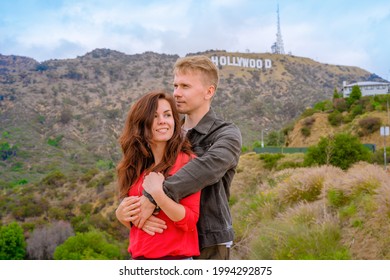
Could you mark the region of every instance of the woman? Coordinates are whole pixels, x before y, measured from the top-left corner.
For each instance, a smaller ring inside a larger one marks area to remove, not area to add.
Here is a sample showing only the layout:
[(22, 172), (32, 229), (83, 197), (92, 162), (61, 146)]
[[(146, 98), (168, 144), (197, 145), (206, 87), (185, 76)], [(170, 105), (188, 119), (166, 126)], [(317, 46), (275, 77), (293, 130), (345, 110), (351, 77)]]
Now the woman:
[[(128, 115), (123, 132), (120, 138), (120, 144), (122, 148), (123, 157), (117, 167), (120, 197), (122, 200), (116, 212), (116, 216), (120, 222), (130, 229), (130, 238), (129, 251), (133, 259), (185, 259), (199, 255), (198, 238), (196, 226), (199, 215), (200, 191), (181, 200), (179, 205), (163, 193), (162, 183), (165, 178), (173, 174), (194, 157), (190, 149), (190, 144), (185, 138), (181, 131), (180, 119), (172, 96), (163, 92), (153, 92), (144, 96), (133, 105)], [(161, 210), (154, 215), (167, 223), (164, 232), (153, 235), (148, 234), (147, 228), (140, 229), (131, 223), (137, 220), (136, 214), (139, 209), (139, 198), (142, 194), (144, 187), (147, 192), (152, 195)], [(149, 182), (144, 182), (144, 177), (149, 174), (146, 180)]]

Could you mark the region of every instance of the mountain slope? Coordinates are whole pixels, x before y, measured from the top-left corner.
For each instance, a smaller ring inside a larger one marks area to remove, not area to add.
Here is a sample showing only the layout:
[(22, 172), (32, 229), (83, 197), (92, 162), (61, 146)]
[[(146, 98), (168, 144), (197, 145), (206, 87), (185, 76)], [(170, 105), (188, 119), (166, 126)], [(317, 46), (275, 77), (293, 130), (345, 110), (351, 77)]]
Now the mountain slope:
[[(121, 132), (125, 117), (132, 102), (145, 93), (154, 89), (172, 90), (172, 67), (179, 56), (147, 52), (142, 54), (129, 55), (108, 49), (97, 49), (75, 59), (51, 60), (40, 63), (32, 59), (24, 57), (0, 55), (0, 142), (7, 143), (18, 151), (13, 156), (1, 162), (0, 171), (3, 181), (36, 180), (51, 171), (57, 169), (67, 172), (84, 172), (94, 166), (114, 166), (120, 157), (120, 152), (117, 140)], [(237, 124), (241, 129), (244, 145), (248, 145), (259, 138), (262, 129), (279, 129), (299, 115), (303, 110), (317, 102), (331, 97), (335, 87), (339, 87), (343, 81), (374, 80), (382, 79), (360, 68), (322, 64), (311, 59), (284, 55), (245, 53), (229, 53), (222, 51), (208, 51), (200, 53), (209, 56), (242, 57), (248, 59), (269, 59), (272, 63), (272, 67), (259, 69), (247, 67), (229, 66), (220, 66), (221, 80), (213, 105), (218, 115)]]

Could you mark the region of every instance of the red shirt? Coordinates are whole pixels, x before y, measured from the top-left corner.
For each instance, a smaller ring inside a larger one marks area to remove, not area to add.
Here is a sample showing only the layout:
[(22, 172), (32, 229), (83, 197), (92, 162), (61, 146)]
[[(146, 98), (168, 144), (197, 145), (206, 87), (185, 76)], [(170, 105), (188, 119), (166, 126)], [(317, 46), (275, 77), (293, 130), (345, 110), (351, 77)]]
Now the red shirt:
[[(166, 222), (167, 228), (161, 234), (157, 233), (152, 236), (134, 226), (131, 227), (130, 234), (130, 242), (128, 250), (133, 258), (143, 257), (152, 259), (170, 256), (186, 257), (199, 256), (198, 234), (196, 225), (199, 217), (200, 199), (200, 192), (196, 193), (184, 198), (179, 203), (185, 207), (185, 216), (181, 221), (174, 222), (161, 210), (156, 216)], [(180, 152), (173, 167), (168, 175), (173, 175), (193, 157), (181, 152)], [(129, 191), (129, 196), (141, 196), (143, 189), (142, 185), (144, 178), (144, 172), (137, 181), (132, 186)]]

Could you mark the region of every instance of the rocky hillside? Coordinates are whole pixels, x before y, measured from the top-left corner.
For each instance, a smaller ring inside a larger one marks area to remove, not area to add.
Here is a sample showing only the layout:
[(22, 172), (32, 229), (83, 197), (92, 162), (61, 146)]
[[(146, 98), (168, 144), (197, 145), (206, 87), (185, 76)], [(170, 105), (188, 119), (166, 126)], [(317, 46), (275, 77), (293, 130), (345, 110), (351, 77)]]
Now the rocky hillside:
[[(26, 57), (0, 55), (0, 142), (12, 149), (7, 159), (0, 162), (0, 174), (3, 182), (26, 180), (31, 181), (57, 169), (66, 173), (78, 171), (83, 172), (97, 165), (109, 168), (116, 164), (120, 155), (117, 140), (122, 128), (126, 114), (132, 102), (141, 95), (153, 89), (172, 90), (172, 66), (179, 56), (147, 52), (142, 54), (129, 55), (108, 49), (98, 49), (74, 59), (45, 61), (41, 63)], [(229, 53), (222, 51), (208, 51), (201, 53), (210, 56), (240, 57), (250, 59), (271, 60), (272, 68), (253, 68), (234, 65), (228, 66), (219, 66), (221, 74), (220, 86), (214, 101), (214, 106), (218, 114), (228, 120), (235, 122), (241, 129), (245, 146), (251, 144), (254, 140), (258, 140), (262, 129), (274, 130), (282, 127), (288, 122), (300, 115), (303, 110), (317, 102), (331, 97), (335, 88), (340, 87), (343, 81), (382, 80), (377, 76), (357, 67), (331, 65), (318, 63), (311, 59), (284, 55), (245, 53)]]

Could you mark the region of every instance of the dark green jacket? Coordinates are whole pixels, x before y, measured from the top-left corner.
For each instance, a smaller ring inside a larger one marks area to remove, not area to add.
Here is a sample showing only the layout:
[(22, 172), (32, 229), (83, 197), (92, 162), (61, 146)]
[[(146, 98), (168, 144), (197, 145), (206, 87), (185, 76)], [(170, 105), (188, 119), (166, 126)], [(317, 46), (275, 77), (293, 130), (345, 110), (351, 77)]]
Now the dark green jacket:
[(187, 136), (192, 145), (192, 148), (197, 157), (188, 163), (175, 174), (164, 181), (164, 190), (166, 194), (178, 202), (182, 198), (201, 190), (200, 215), (198, 223), (198, 229), (200, 248), (206, 247), (234, 240), (234, 234), (228, 201), (230, 196), (230, 186), (234, 176), (241, 152), (242, 140), (240, 130), (234, 124), (226, 122), (218, 118), (212, 109), (201, 119), (197, 126), (187, 132)]

